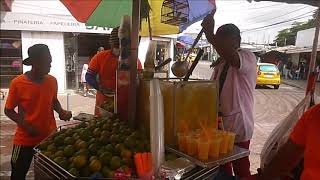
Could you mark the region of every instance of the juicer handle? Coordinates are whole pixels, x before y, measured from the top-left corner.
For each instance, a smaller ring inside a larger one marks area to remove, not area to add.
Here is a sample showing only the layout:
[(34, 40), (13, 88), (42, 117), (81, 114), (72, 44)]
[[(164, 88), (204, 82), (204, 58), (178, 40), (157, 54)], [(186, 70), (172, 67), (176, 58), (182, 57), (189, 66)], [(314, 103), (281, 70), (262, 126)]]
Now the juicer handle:
[(169, 58), (167, 59), (161, 63), (157, 66), (155, 67), (155, 71), (158, 71), (159, 70), (164, 66), (172, 61), (172, 60), (173, 59)]
[(204, 50), (202, 49), (201, 48), (197, 55), (190, 68), (183, 80), (184, 81), (188, 81), (189, 77), (191, 76), (193, 71), (198, 63), (200, 59), (204, 53)]
[[(185, 56), (185, 61), (187, 61), (191, 52), (194, 48), (200, 39), (204, 31), (203, 27), (200, 32), (198, 34), (191, 47), (188, 51), (186, 58)], [(216, 8), (214, 8), (211, 12), (212, 13), (210, 13), (213, 17), (216, 12)]]

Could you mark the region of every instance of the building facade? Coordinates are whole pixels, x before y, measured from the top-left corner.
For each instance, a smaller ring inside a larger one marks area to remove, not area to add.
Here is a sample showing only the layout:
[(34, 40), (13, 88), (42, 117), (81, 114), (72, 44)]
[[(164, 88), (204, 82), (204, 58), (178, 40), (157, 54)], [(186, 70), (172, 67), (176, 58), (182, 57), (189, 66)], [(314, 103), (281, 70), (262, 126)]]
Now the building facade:
[[(83, 64), (88, 63), (90, 59), (97, 51), (99, 47), (109, 48), (108, 40), (112, 29), (107, 27), (87, 26), (83, 23), (79, 23), (69, 12), (59, 0), (30, 0), (26, 1), (22, 0), (8, 0), (0, 2), (6, 5), (1, 6), (0, 44), (1, 52), (0, 59), (1, 75), (1, 84), (0, 88), (8, 88), (11, 80), (20, 74), (29, 70), (30, 67), (22, 65), (22, 60), (28, 57), (27, 51), (30, 46), (37, 43), (48, 44), (52, 57), (52, 66), (50, 74), (57, 78), (60, 93), (64, 92), (68, 89), (77, 89), (79, 86), (80, 76)], [(154, 37), (154, 40), (158, 42), (158, 50), (163, 52), (163, 58), (173, 58), (174, 41), (174, 37)], [(139, 58), (143, 65), (146, 52), (149, 42), (147, 37), (142, 37), (139, 47)]]
[(1, 22), (0, 26), (1, 30), (0, 36), (1, 42), (0, 41), (1, 53), (0, 57), (1, 77), (1, 88), (8, 88), (11, 80), (18, 75), (29, 70), (30, 67), (22, 65), (22, 60), (28, 57), (27, 51), (30, 46), (37, 43), (48, 44), (52, 57), (52, 67), (50, 73), (57, 78), (60, 93), (68, 89), (74, 89), (78, 87), (79, 78), (83, 64), (87, 62), (92, 53), (96, 52), (99, 46), (103, 46), (108, 49), (108, 37), (111, 32), (112, 28), (86, 26), (85, 24), (77, 22), (69, 13), (59, 1), (13, 1), (10, 8), (1, 10)]

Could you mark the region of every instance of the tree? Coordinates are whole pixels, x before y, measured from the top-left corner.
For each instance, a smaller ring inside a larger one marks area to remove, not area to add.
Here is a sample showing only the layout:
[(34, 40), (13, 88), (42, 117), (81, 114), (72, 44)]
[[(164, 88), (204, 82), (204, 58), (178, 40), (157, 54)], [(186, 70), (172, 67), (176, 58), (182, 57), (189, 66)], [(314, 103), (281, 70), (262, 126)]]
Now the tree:
[(276, 35), (276, 39), (273, 41), (279, 46), (291, 45), (295, 45), (296, 35), (297, 37), (297, 32), (303, 30), (315, 27), (315, 24), (316, 12), (313, 16), (313, 18), (308, 20), (307, 22), (296, 22), (292, 23), (292, 27), (279, 31), (277, 37)]

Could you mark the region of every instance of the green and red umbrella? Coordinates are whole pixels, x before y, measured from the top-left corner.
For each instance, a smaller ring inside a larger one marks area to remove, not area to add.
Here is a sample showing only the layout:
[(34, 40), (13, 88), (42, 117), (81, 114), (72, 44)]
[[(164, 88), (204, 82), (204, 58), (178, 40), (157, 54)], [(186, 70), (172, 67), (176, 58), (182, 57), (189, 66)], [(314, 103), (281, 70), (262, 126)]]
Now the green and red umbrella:
[(125, 15), (132, 16), (132, 0), (60, 0), (70, 12), (77, 21), (84, 23), (87, 25), (106, 27), (110, 27), (110, 28), (119, 26), (119, 22), (121, 22), (121, 18)]

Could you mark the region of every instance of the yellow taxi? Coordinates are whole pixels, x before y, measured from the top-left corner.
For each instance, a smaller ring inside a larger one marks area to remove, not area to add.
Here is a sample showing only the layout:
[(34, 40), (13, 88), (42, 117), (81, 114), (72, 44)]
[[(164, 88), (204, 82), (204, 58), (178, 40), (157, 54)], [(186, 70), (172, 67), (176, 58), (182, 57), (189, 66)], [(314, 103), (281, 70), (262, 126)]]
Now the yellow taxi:
[(279, 89), (280, 83), (281, 82), (280, 73), (276, 65), (269, 63), (258, 63), (257, 66), (257, 79), (256, 84), (259, 85), (270, 85), (274, 86), (275, 89)]

